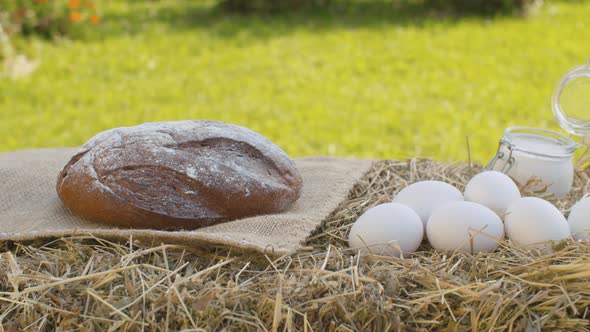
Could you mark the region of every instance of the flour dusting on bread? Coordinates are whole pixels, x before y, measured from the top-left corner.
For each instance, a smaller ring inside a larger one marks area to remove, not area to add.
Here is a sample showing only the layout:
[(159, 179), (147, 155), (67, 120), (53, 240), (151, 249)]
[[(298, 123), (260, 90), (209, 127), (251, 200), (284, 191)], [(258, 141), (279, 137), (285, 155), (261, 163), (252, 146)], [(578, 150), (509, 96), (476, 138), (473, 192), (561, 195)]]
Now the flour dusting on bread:
[[(75, 212), (93, 220), (133, 227), (141, 227), (151, 223), (160, 228), (194, 228), (208, 224), (257, 214), (277, 212), (286, 209), (299, 197), (302, 184), (302, 180), (293, 162), (282, 149), (261, 135), (244, 127), (212, 121), (178, 121), (176, 122), (148, 123), (137, 126), (117, 128), (100, 133), (88, 141), (64, 169), (58, 179), (58, 192), (65, 205)], [(118, 209), (122, 207), (129, 209), (118, 220), (111, 208), (115, 200)], [(79, 203), (84, 198), (93, 198), (96, 204), (89, 208), (89, 203)]]

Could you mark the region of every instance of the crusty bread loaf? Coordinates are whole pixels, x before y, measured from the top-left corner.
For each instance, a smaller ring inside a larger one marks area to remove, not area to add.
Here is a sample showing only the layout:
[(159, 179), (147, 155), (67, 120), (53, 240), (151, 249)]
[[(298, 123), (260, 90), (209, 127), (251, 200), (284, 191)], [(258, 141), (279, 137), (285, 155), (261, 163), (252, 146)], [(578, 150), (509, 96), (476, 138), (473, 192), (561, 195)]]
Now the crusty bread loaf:
[(170, 229), (193, 229), (238, 218), (283, 211), (298, 199), (302, 186), (302, 179), (293, 162), (279, 147), (261, 135), (244, 127), (211, 121), (177, 121), (179, 122), (147, 123), (139, 126), (118, 128), (100, 133), (87, 142), (75, 156), (65, 165), (57, 179), (57, 192), (64, 205), (73, 213), (90, 220), (124, 227)]

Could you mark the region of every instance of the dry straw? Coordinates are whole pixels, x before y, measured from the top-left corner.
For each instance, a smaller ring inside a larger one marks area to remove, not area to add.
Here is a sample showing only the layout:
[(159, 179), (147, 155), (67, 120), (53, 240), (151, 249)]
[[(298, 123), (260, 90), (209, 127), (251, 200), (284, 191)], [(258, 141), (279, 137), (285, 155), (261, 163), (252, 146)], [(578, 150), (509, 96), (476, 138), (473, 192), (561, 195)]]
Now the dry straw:
[[(556, 331), (589, 331), (588, 306), (590, 302), (590, 246), (569, 241), (560, 244), (552, 254), (546, 255), (503, 245), (497, 252), (477, 255), (437, 253), (424, 244), (419, 253), (403, 259), (373, 256), (360, 260), (346, 246), (347, 233), (352, 222), (369, 207), (389, 200), (391, 196), (409, 183), (427, 179), (443, 180), (462, 189), (469, 178), (482, 168), (465, 164), (442, 164), (427, 160), (412, 159), (406, 162), (384, 161), (376, 164), (372, 170), (354, 189), (349, 198), (297, 254), (273, 259), (258, 254), (235, 256), (226, 248), (198, 249), (175, 245), (147, 247), (132, 239), (127, 243), (117, 243), (88, 236), (61, 238), (51, 242), (5, 243), (0, 262), (0, 318), (5, 331), (24, 330), (145, 331), (200, 330), (255, 331), (402, 331), (408, 330), (483, 331), (534, 331), (542, 329)], [(556, 203), (564, 212), (589, 190), (589, 171), (577, 171), (572, 195)]]

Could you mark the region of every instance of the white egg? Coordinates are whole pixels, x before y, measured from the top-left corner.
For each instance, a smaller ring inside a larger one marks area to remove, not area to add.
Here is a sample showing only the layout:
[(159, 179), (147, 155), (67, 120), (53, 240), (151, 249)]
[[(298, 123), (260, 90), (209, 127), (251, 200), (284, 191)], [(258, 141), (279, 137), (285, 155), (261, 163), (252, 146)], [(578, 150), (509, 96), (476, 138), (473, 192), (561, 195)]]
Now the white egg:
[(440, 181), (422, 181), (410, 185), (401, 190), (394, 198), (392, 201), (406, 205), (413, 209), (420, 217), (425, 227), (426, 227), (431, 214), (436, 208), (451, 202), (462, 201), (464, 200), (462, 193), (457, 189), (451, 185)]
[(484, 206), (476, 203), (463, 201), (465, 202), (453, 202), (445, 205), (435, 210), (432, 214), (427, 225), (427, 236), (432, 247), (438, 250), (448, 252), (458, 251), (471, 253), (490, 252), (497, 248), (504, 235), (504, 228), (501, 220), (495, 212)]
[(395, 203), (386, 203), (374, 207), (368, 210), (362, 215), (358, 219), (353, 225), (350, 231), (348, 240), (351, 248), (359, 250), (362, 255), (368, 254), (387, 255), (399, 257), (401, 253), (405, 254), (413, 252), (418, 248), (423, 238), (423, 225), (418, 215), (410, 208), (401, 204)]
[(570, 229), (572, 235), (576, 241), (581, 240), (590, 240), (590, 197), (586, 197), (581, 200), (575, 204), (572, 208), (568, 218), (568, 222)]
[(502, 218), (510, 204), (521, 197), (519, 189), (512, 179), (505, 174), (497, 171), (486, 171), (476, 175), (470, 180), (466, 186), (464, 194), (465, 200), (481, 204), (491, 209)]
[(539, 244), (543, 244), (548, 241), (561, 240), (567, 238), (570, 233), (569, 227), (567, 221), (560, 211), (553, 205), (547, 201), (536, 197), (525, 197), (517, 200), (510, 205), (507, 211), (504, 221), (507, 235), (514, 244), (522, 246), (530, 246)]

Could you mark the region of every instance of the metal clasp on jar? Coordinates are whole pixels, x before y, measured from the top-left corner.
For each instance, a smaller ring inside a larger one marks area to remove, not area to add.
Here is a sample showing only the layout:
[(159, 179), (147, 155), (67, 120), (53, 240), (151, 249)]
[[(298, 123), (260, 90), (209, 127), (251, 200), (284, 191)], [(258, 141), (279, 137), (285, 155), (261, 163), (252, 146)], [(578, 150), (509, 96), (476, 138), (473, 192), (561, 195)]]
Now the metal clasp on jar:
[[(505, 163), (502, 168), (497, 170), (503, 173), (508, 173), (514, 164), (515, 160), (513, 156), (514, 145), (510, 143), (503, 138), (499, 142), (497, 152), (495, 155), (485, 168), (487, 170), (492, 170), (495, 166), (498, 160), (502, 160), (506, 156), (507, 158)], [(504, 146), (508, 152), (507, 155), (503, 149)]]

